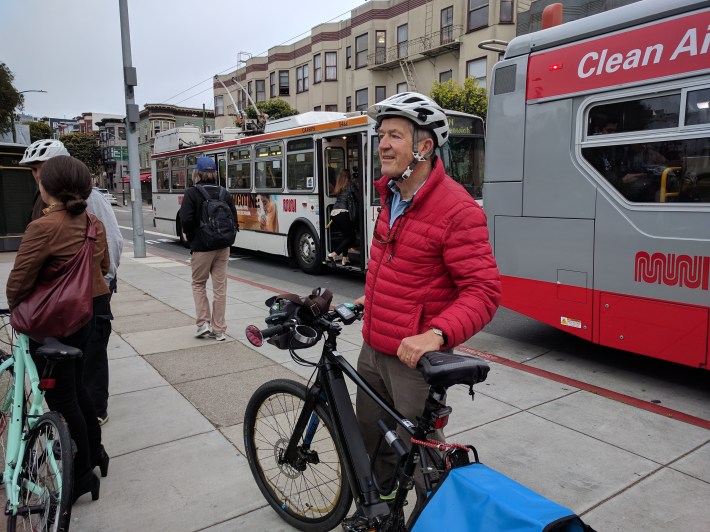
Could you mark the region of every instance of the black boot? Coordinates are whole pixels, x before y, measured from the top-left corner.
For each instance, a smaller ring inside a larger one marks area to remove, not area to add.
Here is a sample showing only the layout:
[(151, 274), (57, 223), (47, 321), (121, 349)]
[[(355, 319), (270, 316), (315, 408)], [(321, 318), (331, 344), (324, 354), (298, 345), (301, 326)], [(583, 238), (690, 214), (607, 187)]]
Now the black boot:
[(96, 466), (98, 466), (100, 470), (101, 476), (102, 478), (107, 476), (109, 463), (110, 459), (109, 455), (106, 453), (105, 449), (102, 445), (100, 451), (98, 458)]
[(100, 489), (100, 479), (91, 470), (89, 472), (81, 476), (78, 481), (75, 482), (73, 491), (72, 504), (76, 502), (78, 498), (85, 494), (90, 492), (92, 497), (92, 501), (95, 501), (99, 499)]

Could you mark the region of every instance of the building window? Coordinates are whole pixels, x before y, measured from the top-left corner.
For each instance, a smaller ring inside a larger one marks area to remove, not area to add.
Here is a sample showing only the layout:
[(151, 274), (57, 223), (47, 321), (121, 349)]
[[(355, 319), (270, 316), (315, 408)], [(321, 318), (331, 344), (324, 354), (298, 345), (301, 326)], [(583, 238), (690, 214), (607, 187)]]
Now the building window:
[(386, 87), (384, 86), (376, 86), (375, 89), (375, 103), (383, 101), (386, 97)]
[(251, 97), (253, 94), (252, 90), (253, 86), (252, 81), (249, 81), (247, 85), (247, 92)]
[(452, 79), (452, 70), (447, 70), (449, 71), (441, 72), (439, 75), (439, 83), (443, 83), (451, 79)]
[(449, 6), (441, 11), (441, 21), (440, 36), (441, 34), (440, 42), (443, 46), (443, 44), (451, 43), (453, 40), (453, 6)]
[(261, 102), (266, 100), (265, 91), (265, 80), (257, 80), (255, 81), (256, 91), (256, 102)]
[(320, 106), (315, 106), (313, 110), (317, 112), (321, 111), (321, 106), (319, 105)]
[(337, 112), (337, 105), (325, 105), (325, 111), (328, 112)]
[(277, 96), (275, 82), (276, 84), (276, 74), (277, 73), (274, 72), (270, 73), (270, 98), (273, 98)]
[(368, 89), (367, 88), (356, 91), (356, 111), (366, 111), (368, 106)]
[(289, 96), (289, 70), (279, 70), (279, 96)]
[(513, 0), (500, 0), (500, 23), (513, 23)]
[(384, 63), (386, 59), (386, 31), (376, 31), (376, 44), (375, 63), (380, 64)]
[(408, 24), (404, 24), (397, 28), (397, 48), (398, 58), (402, 58), (407, 57), (408, 53)]
[(351, 112), (352, 110), (352, 100), (351, 96), (347, 96), (346, 99), (346, 112)]
[(407, 92), (408, 90), (408, 84), (405, 82), (401, 82), (403, 83), (398, 83), (396, 87), (396, 92), (398, 93)]
[(478, 87), (483, 88), (487, 88), (486, 80), (487, 72), (487, 62), (485, 57), (483, 58), (477, 59), (466, 62), (466, 77), (470, 77), (475, 78), (478, 83)]
[(367, 55), (368, 51), (368, 34), (364, 34), (357, 37), (355, 43), (356, 51), (355, 64), (355, 68), (359, 68), (364, 67), (368, 65)]
[(325, 79), (327, 81), (333, 81), (337, 80), (337, 52), (325, 52), (325, 68), (326, 66)]
[(468, 30), (469, 32), (488, 25), (488, 16), (489, 0), (468, 0)]
[(346, 50), (346, 69), (347, 69), (351, 68), (352, 54), (352, 47), (347, 45)]
[(224, 114), (224, 99), (223, 95), (217, 95), (219, 96), (215, 96), (214, 100), (215, 116), (223, 116)]
[(118, 131), (119, 140), (126, 140), (126, 128), (124, 127), (120, 127), (119, 126)]
[[(296, 77), (297, 83), (296, 92), (299, 93), (304, 92), (308, 90), (308, 64), (305, 64), (296, 68)], [(287, 75), (286, 81), (287, 95), (288, 93), (288, 77)], [(288, 75), (287, 71), (281, 71), (284, 72)]]
[(313, 56), (314, 74), (314, 84), (320, 83), (322, 81), (321, 76), (322, 76), (321, 59), (321, 54), (317, 54)]

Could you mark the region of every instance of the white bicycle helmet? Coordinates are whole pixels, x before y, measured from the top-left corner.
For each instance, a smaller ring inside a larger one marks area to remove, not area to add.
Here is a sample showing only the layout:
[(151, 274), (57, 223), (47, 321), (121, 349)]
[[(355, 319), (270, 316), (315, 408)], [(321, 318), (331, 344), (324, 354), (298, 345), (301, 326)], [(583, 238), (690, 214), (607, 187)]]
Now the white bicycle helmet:
[(421, 94), (412, 92), (404, 92), (392, 96), (370, 107), (366, 113), (380, 125), (383, 119), (391, 117), (402, 117), (411, 120), (420, 128), (430, 131), (434, 137), (436, 146), (441, 147), (448, 141), (449, 131), (448, 121), (442, 108), (430, 98)]
[(425, 154), (418, 153), (418, 129), (428, 130), (432, 134), (434, 141), (434, 148), (443, 146), (448, 140), (449, 132), (448, 121), (441, 107), (428, 97), (418, 93), (410, 92), (403, 92), (386, 99), (370, 107), (367, 112), (368, 116), (376, 121), (378, 129), (384, 119), (398, 117), (407, 119), (413, 122), (415, 126), (412, 142), (412, 160), (402, 174), (396, 181), (405, 181), (412, 173), (416, 165), (427, 160), (435, 151)]
[(42, 139), (33, 143), (25, 150), (24, 155), (19, 164), (22, 165), (30, 165), (41, 162), (45, 162), (51, 158), (62, 155), (69, 156), (70, 154), (61, 141), (52, 139)]

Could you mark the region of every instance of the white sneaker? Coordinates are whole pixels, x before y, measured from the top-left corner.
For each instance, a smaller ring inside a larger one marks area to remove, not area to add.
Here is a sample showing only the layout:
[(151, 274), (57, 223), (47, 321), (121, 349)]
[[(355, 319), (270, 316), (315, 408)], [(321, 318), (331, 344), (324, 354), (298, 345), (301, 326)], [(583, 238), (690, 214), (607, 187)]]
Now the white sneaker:
[(210, 334), (210, 338), (215, 340), (218, 341), (224, 341), (227, 339), (226, 335), (222, 332), (218, 333), (212, 333)]
[(211, 330), (209, 322), (205, 322), (200, 325), (197, 328), (195, 335), (196, 338), (203, 338), (210, 334)]

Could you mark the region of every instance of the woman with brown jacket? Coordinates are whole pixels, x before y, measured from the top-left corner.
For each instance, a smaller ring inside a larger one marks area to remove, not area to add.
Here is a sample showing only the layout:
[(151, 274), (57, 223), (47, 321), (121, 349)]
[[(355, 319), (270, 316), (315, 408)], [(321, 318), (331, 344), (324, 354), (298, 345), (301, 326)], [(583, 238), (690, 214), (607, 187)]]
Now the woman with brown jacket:
[[(91, 217), (97, 229), (97, 239), (94, 245), (92, 268), (92, 286), (93, 298), (109, 292), (103, 276), (109, 270), (109, 256), (104, 227), (96, 217), (86, 212), (86, 200), (91, 192), (92, 182), (88, 168), (80, 161), (68, 156), (57, 156), (43, 163), (39, 185), (41, 197), (48, 206), (43, 211), (43, 216), (28, 225), (20, 245), (6, 288), (7, 301), (11, 310), (34, 291), (43, 268), (62, 264), (74, 256), (82, 246), (86, 237), (87, 215)], [(101, 444), (101, 430), (91, 401), (83, 385), (83, 358), (59, 362), (54, 367), (53, 376), (56, 380), (55, 388), (46, 391), (45, 399), (50, 408), (61, 413), (66, 421), (77, 448), (74, 464), (74, 501), (83, 494), (91, 492), (93, 501), (99, 498), (100, 480), (93, 472), (94, 467), (99, 466), (103, 477), (107, 473), (109, 458)], [(77, 331), (60, 339), (62, 343), (85, 350), (91, 325), (88, 323)], [(30, 352), (41, 376), (45, 363), (45, 359), (34, 355), (40, 344), (30, 339)]]

